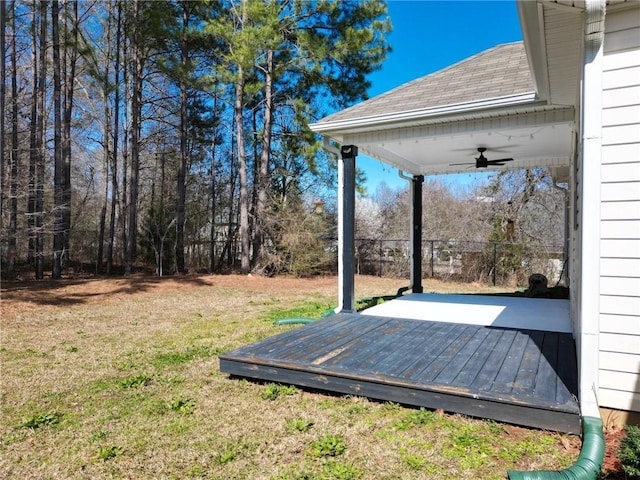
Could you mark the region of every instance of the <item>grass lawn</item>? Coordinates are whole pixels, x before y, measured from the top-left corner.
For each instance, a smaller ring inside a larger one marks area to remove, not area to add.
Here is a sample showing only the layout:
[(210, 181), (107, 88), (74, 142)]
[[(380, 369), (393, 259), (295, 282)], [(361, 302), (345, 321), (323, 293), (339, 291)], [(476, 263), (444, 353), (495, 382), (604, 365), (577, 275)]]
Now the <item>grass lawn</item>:
[[(3, 283), (1, 295), (1, 344), (0, 479), (432, 479), (503, 479), (507, 469), (562, 469), (574, 463), (581, 443), (577, 437), (533, 430), (348, 396), (339, 396), (306, 391), (290, 386), (258, 383), (229, 378), (218, 370), (218, 354), (296, 326), (273, 326), (275, 318), (320, 314), (337, 304), (337, 278), (301, 279), (228, 276), (146, 277)], [(356, 298), (379, 294), (393, 294), (405, 281), (362, 276), (356, 279)], [(449, 284), (426, 280), (425, 291), (458, 292), (496, 291), (490, 287)]]

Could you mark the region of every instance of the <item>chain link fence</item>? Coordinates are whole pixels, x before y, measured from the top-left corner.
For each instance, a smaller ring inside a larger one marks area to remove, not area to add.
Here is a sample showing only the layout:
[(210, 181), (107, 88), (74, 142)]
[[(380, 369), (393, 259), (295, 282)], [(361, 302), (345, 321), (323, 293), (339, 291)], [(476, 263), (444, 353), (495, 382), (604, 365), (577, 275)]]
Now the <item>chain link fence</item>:
[[(432, 240), (424, 240), (421, 253), (423, 276), (445, 280), (480, 283), (515, 287), (527, 285), (529, 276), (533, 273), (542, 273), (548, 278), (550, 286), (557, 283), (564, 273), (563, 246), (558, 245)], [(411, 265), (410, 241), (402, 239), (378, 239), (356, 238), (355, 243), (355, 270), (357, 274), (387, 277), (409, 278)], [(312, 275), (320, 273), (337, 274), (338, 241), (334, 237), (320, 240), (315, 248), (279, 253), (287, 256), (289, 264), (298, 266), (293, 273), (305, 275), (305, 269), (313, 267), (307, 274)], [(221, 255), (225, 267), (230, 269), (239, 264), (239, 248), (235, 242), (220, 243), (214, 249), (219, 255), (227, 248), (226, 255)], [(191, 256), (196, 252), (190, 250), (188, 258), (194, 263), (204, 267), (208, 265), (208, 244), (199, 255), (199, 262)], [(317, 266), (318, 257), (328, 259)], [(222, 266), (218, 260), (216, 271)]]
[[(548, 278), (550, 284), (558, 283), (563, 273), (563, 245), (552, 245), (434, 240), (425, 240), (422, 244), (421, 256), (423, 276), (442, 279), (468, 282), (491, 283), (495, 285), (527, 285), (528, 276), (534, 273), (542, 273)], [(410, 272), (410, 242), (406, 240), (374, 239), (356, 239), (356, 272), (360, 274), (386, 276), (408, 277)]]

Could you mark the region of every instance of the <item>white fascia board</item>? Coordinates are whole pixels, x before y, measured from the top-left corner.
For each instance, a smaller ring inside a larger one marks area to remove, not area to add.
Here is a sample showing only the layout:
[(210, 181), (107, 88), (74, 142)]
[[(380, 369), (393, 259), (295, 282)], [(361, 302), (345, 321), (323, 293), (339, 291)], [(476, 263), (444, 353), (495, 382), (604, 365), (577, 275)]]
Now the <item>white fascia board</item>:
[(478, 102), (467, 102), (415, 110), (335, 121), (310, 124), (309, 128), (313, 131), (322, 134), (334, 132), (344, 132), (354, 128), (365, 127), (369, 128), (391, 124), (413, 122), (451, 115), (500, 107), (515, 107), (534, 103), (538, 100), (534, 91), (522, 94), (491, 98)]
[(538, 97), (540, 99), (548, 101), (550, 97), (549, 75), (548, 71), (546, 49), (543, 5), (536, 1), (526, 0), (518, 0), (517, 5), (523, 38), (527, 57)]

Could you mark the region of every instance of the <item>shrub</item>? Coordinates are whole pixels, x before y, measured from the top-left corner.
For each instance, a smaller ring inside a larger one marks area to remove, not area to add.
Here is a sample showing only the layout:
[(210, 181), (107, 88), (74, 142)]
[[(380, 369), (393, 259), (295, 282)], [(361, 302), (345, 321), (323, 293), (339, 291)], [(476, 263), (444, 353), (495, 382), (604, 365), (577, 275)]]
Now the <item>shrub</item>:
[(626, 436), (621, 441), (618, 454), (624, 472), (632, 478), (640, 478), (640, 427), (636, 426), (628, 426)]

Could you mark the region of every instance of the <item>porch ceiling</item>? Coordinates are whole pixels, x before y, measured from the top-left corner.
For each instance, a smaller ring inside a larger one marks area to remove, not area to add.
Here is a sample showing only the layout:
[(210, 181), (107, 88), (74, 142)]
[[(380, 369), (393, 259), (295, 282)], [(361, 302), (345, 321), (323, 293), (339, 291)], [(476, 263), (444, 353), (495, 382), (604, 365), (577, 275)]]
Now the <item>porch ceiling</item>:
[[(561, 109), (548, 111), (523, 113), (437, 124), (395, 128), (379, 131), (346, 133), (334, 136), (340, 143), (357, 145), (360, 153), (377, 159), (413, 175), (424, 175), (475, 171), (475, 159), (478, 155), (478, 147), (486, 148), (485, 156), (489, 159), (514, 158), (513, 162), (487, 169), (514, 169), (547, 166), (568, 166), (574, 152), (573, 109)], [(477, 171), (487, 171), (481, 168)]]

